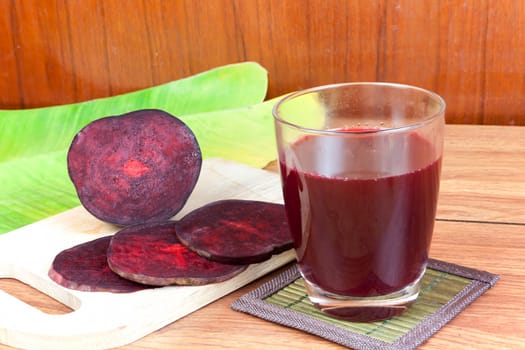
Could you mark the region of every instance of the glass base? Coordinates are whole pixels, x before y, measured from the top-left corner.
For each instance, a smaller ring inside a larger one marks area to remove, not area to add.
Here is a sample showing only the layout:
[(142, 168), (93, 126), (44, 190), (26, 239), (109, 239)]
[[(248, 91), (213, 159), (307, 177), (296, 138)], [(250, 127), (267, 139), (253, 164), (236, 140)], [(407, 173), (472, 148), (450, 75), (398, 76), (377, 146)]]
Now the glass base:
[(417, 280), (403, 289), (390, 294), (371, 297), (353, 297), (337, 295), (325, 291), (305, 279), (304, 280), (309, 299), (316, 307), (329, 316), (345, 320), (356, 322), (370, 322), (384, 320), (400, 314), (407, 310), (410, 305), (414, 303), (419, 294), (419, 286), (421, 278)]

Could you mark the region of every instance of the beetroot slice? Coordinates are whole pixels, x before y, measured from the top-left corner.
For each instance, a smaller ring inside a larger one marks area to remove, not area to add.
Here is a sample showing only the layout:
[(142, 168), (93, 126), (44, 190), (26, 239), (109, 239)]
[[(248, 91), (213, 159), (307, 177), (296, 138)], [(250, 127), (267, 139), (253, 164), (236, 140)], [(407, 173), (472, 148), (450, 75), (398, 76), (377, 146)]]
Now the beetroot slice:
[(57, 283), (67, 288), (83, 291), (92, 292), (96, 291), (120, 293), (134, 292), (152, 287), (124, 279), (111, 271), (107, 263), (106, 252), (112, 237), (106, 236), (73, 247), (62, 251), (55, 258), (50, 269), (48, 274), (51, 279)]
[(182, 121), (162, 110), (140, 110), (117, 116), (111, 116), (96, 120), (84, 127), (74, 138), (70, 146), (67, 157), (69, 175), (74, 185), (81, 203), (94, 216), (104, 221), (120, 225), (166, 220), (172, 217), (183, 207), (195, 186), (200, 173), (202, 162), (202, 155), (194, 134)]
[(110, 243), (107, 254), (109, 266), (114, 272), (127, 279), (141, 283), (160, 286), (173, 285), (201, 285), (225, 281), (245, 270), (246, 266), (222, 264), (205, 259), (181, 244), (176, 235), (176, 222), (172, 221), (141, 224), (126, 227), (115, 234)]
[(214, 261), (231, 264), (249, 264), (261, 262), (268, 259), (273, 255), (292, 248), (291, 235), (288, 226), (284, 206), (280, 204), (256, 201), (230, 199), (213, 202), (191, 212), (180, 220), (177, 229), (177, 234), (181, 242), (202, 256)]

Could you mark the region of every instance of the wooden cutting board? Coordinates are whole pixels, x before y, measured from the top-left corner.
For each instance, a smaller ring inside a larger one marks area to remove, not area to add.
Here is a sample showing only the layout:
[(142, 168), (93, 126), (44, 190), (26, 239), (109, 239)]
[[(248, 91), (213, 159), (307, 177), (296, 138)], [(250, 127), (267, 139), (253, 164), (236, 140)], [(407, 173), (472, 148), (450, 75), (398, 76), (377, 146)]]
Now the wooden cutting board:
[[(0, 278), (14, 278), (28, 284), (74, 309), (70, 314), (54, 315), (44, 313), (0, 290), (0, 342), (14, 347), (36, 349), (102, 349), (120, 346), (130, 343), (172, 322), (241, 287), (294, 259), (293, 251), (284, 252), (263, 263), (252, 265), (241, 274), (225, 282), (201, 286), (171, 286), (124, 294), (100, 292), (82, 292), (63, 288), (50, 279), (47, 273), (56, 254), (62, 250), (83, 242), (114, 233), (118, 227), (98, 221), (80, 206), (57, 215), (0, 236)], [(193, 209), (215, 200), (233, 198), (283, 202), (278, 174), (219, 159), (204, 160), (201, 174), (195, 189), (183, 210), (175, 218), (179, 218)]]

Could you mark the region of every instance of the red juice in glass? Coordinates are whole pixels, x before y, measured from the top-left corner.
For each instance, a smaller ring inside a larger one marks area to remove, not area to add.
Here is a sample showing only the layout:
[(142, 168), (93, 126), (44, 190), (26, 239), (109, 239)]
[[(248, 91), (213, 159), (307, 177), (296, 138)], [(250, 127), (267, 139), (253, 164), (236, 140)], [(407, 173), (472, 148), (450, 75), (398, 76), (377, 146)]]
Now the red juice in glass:
[(284, 201), (299, 268), (310, 301), (326, 314), (351, 321), (373, 321), (389, 318), (406, 310), (418, 298), (420, 282), (425, 271), (432, 236), (438, 196), (442, 154), (445, 104), (442, 98), (430, 91), (407, 85), (384, 83), (344, 83), (311, 88), (288, 95), (275, 104), (273, 111)]

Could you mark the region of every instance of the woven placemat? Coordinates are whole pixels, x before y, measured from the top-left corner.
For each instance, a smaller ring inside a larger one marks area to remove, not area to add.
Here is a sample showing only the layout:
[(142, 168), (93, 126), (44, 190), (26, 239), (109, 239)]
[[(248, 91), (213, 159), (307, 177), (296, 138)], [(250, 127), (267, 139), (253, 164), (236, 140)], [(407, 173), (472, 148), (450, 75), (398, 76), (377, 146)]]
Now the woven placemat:
[(414, 349), (424, 342), (497, 282), (499, 277), (491, 273), (436, 260), (430, 259), (426, 272), (423, 278), (420, 295), (414, 304), (403, 314), (384, 321), (366, 323), (350, 322), (328, 317), (313, 306), (308, 298), (296, 264), (275, 278), (249, 293), (234, 301), (231, 306), (234, 310), (250, 314), (266, 320), (307, 332), (348, 347), (359, 350), (380, 349), (388, 350), (401, 349)]

